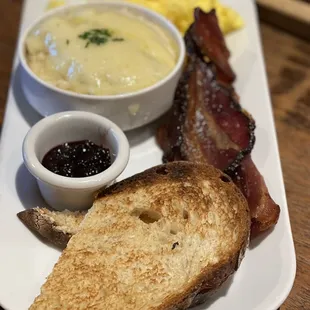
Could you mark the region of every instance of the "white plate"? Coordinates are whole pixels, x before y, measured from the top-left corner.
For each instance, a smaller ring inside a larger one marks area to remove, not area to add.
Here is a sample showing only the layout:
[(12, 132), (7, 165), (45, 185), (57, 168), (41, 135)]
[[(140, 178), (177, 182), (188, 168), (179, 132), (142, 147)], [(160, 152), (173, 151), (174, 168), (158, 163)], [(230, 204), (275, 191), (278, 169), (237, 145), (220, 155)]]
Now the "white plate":
[[(264, 176), (272, 197), (281, 207), (281, 214), (277, 226), (267, 237), (257, 241), (250, 247), (237, 273), (207, 305), (203, 305), (198, 309), (223, 310), (227, 309), (250, 310), (276, 310), (288, 295), (293, 284), (296, 267), (295, 255), (284, 188), (270, 100), (267, 85), (254, 1), (248, 0), (227, 0), (223, 2), (233, 7), (242, 14), (246, 22), (246, 28), (228, 37), (228, 42), (233, 55), (232, 62), (238, 78), (236, 88), (241, 97), (241, 103), (255, 118), (257, 125), (256, 135), (257, 140), (253, 153), (253, 159)], [(34, 180), (22, 165), (21, 145), (27, 130), (41, 117), (32, 110), (20, 91), (18, 64), (16, 60), (12, 77), (2, 134), (0, 153), (0, 303), (6, 310), (24, 310), (29, 307), (60, 255), (59, 251), (45, 244), (34, 236), (16, 217), (16, 213), (26, 208), (45, 205), (40, 197)], [(155, 144), (152, 125), (128, 134), (132, 147), (132, 153), (129, 166), (121, 177), (126, 177), (157, 164), (161, 164), (161, 152)], [(21, 30), (44, 10), (46, 1), (25, 0)]]

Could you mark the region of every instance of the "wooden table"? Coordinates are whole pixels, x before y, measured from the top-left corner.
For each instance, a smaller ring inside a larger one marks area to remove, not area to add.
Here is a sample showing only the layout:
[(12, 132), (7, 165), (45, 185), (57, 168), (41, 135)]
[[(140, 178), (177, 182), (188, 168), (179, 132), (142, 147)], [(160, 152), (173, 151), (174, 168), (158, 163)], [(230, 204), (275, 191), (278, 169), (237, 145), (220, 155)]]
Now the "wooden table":
[[(310, 187), (310, 56), (310, 42), (306, 42), (265, 24), (261, 24), (261, 28), (268, 75), (274, 111), (284, 177), (297, 256), (297, 275), (293, 289), (289, 297), (280, 310), (293, 310), (310, 309), (310, 195), (308, 191)], [(0, 66), (0, 121), (2, 122), (11, 67), (12, 59), (15, 49), (15, 44), (19, 21), (19, 16), (21, 8), (21, 0), (0, 0), (0, 53), (1, 57)]]

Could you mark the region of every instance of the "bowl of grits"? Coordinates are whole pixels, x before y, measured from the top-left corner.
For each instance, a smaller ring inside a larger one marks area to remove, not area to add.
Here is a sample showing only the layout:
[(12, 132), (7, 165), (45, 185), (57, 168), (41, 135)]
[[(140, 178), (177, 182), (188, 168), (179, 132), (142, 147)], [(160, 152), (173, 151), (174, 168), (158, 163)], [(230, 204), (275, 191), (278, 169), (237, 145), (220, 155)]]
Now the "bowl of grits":
[(176, 27), (164, 17), (155, 12), (129, 2), (107, 2), (66, 6), (49, 12), (34, 22), (24, 33), (19, 46), (19, 53), (21, 65), (21, 82), (24, 93), (30, 105), (43, 116), (48, 116), (59, 112), (75, 110), (93, 112), (108, 118), (114, 122), (124, 130), (128, 130), (142, 126), (156, 119), (166, 112), (171, 106), (174, 94), (181, 72), (185, 57), (185, 48), (182, 36)]

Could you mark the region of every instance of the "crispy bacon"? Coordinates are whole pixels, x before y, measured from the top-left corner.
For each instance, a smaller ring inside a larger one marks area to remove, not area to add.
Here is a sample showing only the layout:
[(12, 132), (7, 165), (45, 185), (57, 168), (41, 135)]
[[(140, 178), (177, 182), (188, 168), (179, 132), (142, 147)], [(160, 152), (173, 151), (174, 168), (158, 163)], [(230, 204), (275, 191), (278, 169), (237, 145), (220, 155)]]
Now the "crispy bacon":
[(189, 29), (185, 37), (188, 57), (188, 61), (176, 91), (174, 103), (166, 122), (158, 131), (157, 139), (164, 152), (163, 161), (186, 160), (204, 162), (211, 164), (229, 174), (247, 199), (252, 217), (251, 238), (276, 224), (279, 217), (280, 209), (270, 196), (264, 180), (252, 160), (250, 154), (255, 141), (254, 133), (255, 123), (249, 114), (241, 108), (231, 84), (235, 76), (228, 63), (229, 53), (222, 35), (220, 31), (214, 10), (207, 14), (196, 8), (195, 13), (195, 22)]
[(247, 114), (243, 112), (232, 91), (220, 85), (217, 80), (213, 71), (209, 65), (199, 58), (189, 60), (186, 71), (177, 89), (175, 99), (172, 115), (167, 126), (167, 137), (169, 141), (169, 146), (165, 150), (164, 161), (183, 160), (189, 160), (201, 162), (206, 161), (219, 169), (223, 170), (227, 173), (232, 172), (239, 166), (241, 161), (245, 155), (250, 153), (255, 141), (254, 132), (255, 125), (253, 119)]
[(252, 224), (251, 227), (251, 238), (253, 238), (262, 232), (268, 229), (276, 224), (278, 220), (280, 212), (279, 206), (274, 202), (269, 193), (263, 177), (253, 162), (250, 155), (247, 155), (243, 160), (241, 164), (234, 173), (232, 177), (234, 182), (241, 190), (248, 202), (251, 213)]
[(217, 19), (216, 12), (214, 9), (207, 13), (203, 12), (200, 8), (196, 8), (194, 12), (195, 20), (192, 27), (190, 31), (193, 39), (196, 45), (203, 55), (208, 57), (211, 62), (216, 65), (217, 71), (217, 78), (221, 81), (230, 84), (235, 80), (235, 74), (232, 69), (228, 61), (230, 56), (230, 53), (227, 47)]

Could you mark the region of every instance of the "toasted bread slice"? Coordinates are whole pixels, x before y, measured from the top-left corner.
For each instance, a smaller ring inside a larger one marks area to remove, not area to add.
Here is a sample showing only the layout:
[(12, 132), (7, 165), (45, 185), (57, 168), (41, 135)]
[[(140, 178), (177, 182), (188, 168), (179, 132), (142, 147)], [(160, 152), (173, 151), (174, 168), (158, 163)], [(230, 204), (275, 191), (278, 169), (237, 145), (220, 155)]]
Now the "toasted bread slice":
[(195, 302), (196, 295), (200, 292), (206, 292), (218, 287), (238, 268), (249, 240), (250, 220), (248, 206), (242, 194), (228, 177), (212, 166), (183, 162), (175, 162), (152, 168), (114, 185), (101, 192), (75, 234), (71, 239), (41, 290), (41, 294), (36, 298), (30, 309), (76, 309), (111, 309), (185, 309)]
[(22, 222), (31, 230), (50, 242), (59, 247), (64, 248), (67, 244), (72, 235), (76, 233), (80, 224), (84, 218), (86, 212), (71, 212), (66, 210), (61, 212), (56, 211), (52, 211), (45, 208), (40, 208), (36, 207), (38, 208), (29, 209), (19, 212), (17, 215)]

